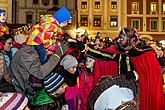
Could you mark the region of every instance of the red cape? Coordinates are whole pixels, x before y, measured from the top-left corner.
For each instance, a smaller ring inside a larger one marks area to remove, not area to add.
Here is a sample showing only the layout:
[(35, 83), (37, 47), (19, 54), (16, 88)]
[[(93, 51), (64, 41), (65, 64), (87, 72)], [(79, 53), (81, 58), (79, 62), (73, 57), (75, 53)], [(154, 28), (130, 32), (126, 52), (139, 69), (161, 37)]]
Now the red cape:
[(136, 72), (137, 72), (139, 77), (140, 95), (140, 110), (165, 110), (164, 97), (163, 91), (162, 76), (160, 69), (160, 66), (153, 52), (147, 52), (143, 54), (142, 54), (139, 56), (131, 57), (131, 59), (135, 68)]
[[(118, 63), (117, 61), (107, 61), (99, 60), (95, 59), (94, 73), (93, 78), (94, 85), (97, 83), (102, 76), (117, 76), (118, 74), (118, 68), (119, 70), (118, 66), (119, 68)], [(108, 52), (119, 54), (120, 53), (116, 50), (115, 46), (112, 46), (112, 47), (104, 49), (103, 50), (103, 51)]]

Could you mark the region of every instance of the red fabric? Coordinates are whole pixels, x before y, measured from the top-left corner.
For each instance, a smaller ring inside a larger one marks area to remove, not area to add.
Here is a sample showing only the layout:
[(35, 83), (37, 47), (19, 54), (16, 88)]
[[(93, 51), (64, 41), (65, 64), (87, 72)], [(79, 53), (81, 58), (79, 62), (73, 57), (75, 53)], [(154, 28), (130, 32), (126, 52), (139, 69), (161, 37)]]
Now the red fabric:
[(79, 78), (79, 85), (80, 83), (79, 88), (79, 98), (81, 102), (80, 106), (80, 110), (87, 110), (87, 100), (90, 93), (93, 88), (93, 76), (91, 73), (89, 76), (89, 73), (83, 69), (81, 69), (81, 72)]
[[(111, 76), (109, 75), (113, 76), (117, 76), (118, 74), (118, 68), (119, 70), (118, 66), (118, 62), (116, 61), (107, 61), (99, 60), (95, 60), (94, 71), (93, 82), (95, 86), (96, 84), (102, 76)], [(118, 54), (119, 53), (116, 49), (114, 45), (113, 45), (109, 48), (102, 49), (104, 50), (102, 51), (114, 53)]]
[(109, 75), (113, 76), (117, 76), (118, 74), (118, 63), (115, 61), (109, 61), (95, 60), (94, 71), (94, 77), (93, 75), (94, 79), (93, 78), (94, 86), (99, 80), (102, 76), (111, 76)]
[(135, 68), (135, 69), (137, 72), (139, 77), (140, 95), (140, 110), (165, 110), (164, 97), (163, 91), (162, 76), (160, 69), (160, 67), (158, 62), (153, 52), (147, 52), (139, 56), (132, 57), (131, 59)]

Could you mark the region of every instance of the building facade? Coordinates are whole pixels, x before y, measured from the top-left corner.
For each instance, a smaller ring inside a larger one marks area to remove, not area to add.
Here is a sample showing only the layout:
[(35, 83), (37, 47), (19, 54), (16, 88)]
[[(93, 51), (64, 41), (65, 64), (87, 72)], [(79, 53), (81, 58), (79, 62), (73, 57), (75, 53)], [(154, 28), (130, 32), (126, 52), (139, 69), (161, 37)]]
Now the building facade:
[(165, 0), (78, 0), (78, 27), (84, 30), (88, 31), (90, 36), (93, 37), (95, 36), (97, 32), (101, 32), (102, 33), (102, 37), (108, 37), (115, 38), (118, 34), (119, 30), (124, 27), (132, 27), (136, 29), (140, 34), (148, 34), (152, 36), (154, 38), (158, 40), (163, 39), (165, 39)]
[[(67, 7), (72, 16), (71, 22), (67, 24), (69, 24), (64, 31), (67, 30), (72, 30), (74, 29), (76, 25), (77, 15), (76, 7), (77, 5), (76, 0), (7, 0), (12, 2), (12, 7), (6, 9), (11, 9), (12, 16), (8, 17), (11, 19), (11, 24), (16, 24), (15, 27), (20, 27), (18, 26), (27, 24), (32, 26), (33, 25), (39, 22), (40, 18), (41, 15), (50, 14), (54, 14), (60, 7), (65, 6)], [(10, 26), (11, 28), (14, 26)], [(71, 32), (69, 31), (68, 31), (69, 33)]]

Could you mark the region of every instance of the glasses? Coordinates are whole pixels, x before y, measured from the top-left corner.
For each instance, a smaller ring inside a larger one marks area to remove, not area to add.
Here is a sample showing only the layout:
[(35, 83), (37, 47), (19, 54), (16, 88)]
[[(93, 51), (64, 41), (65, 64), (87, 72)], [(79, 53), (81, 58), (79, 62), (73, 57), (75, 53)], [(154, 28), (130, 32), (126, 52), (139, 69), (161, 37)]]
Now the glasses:
[(9, 45), (12, 45), (12, 42), (5, 42)]

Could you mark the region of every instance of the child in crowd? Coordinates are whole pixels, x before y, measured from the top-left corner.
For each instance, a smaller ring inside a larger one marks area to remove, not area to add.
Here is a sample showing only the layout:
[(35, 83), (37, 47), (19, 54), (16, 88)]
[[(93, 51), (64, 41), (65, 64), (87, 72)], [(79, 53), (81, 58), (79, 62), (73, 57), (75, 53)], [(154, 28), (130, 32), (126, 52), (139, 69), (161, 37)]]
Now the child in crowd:
[[(76, 85), (72, 87), (68, 87), (66, 88), (65, 97), (67, 103), (69, 108), (69, 110), (77, 110), (78, 100), (78, 86), (76, 82)], [(71, 74), (75, 74), (77, 69), (76, 69), (78, 64), (77, 60), (70, 55), (68, 55), (62, 59), (60, 65), (63, 65), (64, 66), (64, 70), (65, 69), (71, 73)], [(77, 79), (76, 80), (77, 82)]]
[(81, 72), (79, 76), (79, 98), (80, 110), (87, 110), (87, 99), (93, 87), (93, 69), (95, 61), (93, 58), (88, 56), (86, 59), (85, 64), (86, 65), (82, 64), (80, 67), (80, 72)]
[(78, 62), (77, 62), (76, 58), (71, 55), (65, 55), (60, 62), (52, 72), (44, 78), (44, 89), (41, 90), (33, 99), (31, 105), (31, 109), (36, 110), (61, 110), (62, 106), (62, 105), (66, 104), (63, 99), (63, 93), (64, 93), (67, 86), (73, 86), (75, 85), (77, 80), (77, 76), (73, 73), (75, 73)]

